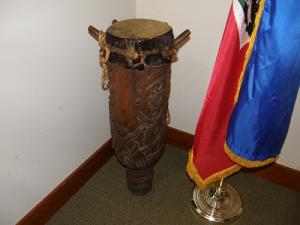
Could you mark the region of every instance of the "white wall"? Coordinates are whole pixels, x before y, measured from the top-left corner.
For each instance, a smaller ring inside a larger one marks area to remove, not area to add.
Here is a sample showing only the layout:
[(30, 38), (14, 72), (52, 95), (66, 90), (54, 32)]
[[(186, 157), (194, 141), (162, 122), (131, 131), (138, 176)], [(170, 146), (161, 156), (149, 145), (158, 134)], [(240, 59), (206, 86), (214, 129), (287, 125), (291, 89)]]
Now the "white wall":
[(278, 161), (278, 163), (288, 166), (295, 169), (300, 170), (300, 118), (300, 94), (298, 94), (298, 96), (294, 110), (292, 119), (290, 127), (287, 138), (286, 137), (285, 143), (283, 147), (282, 152)]
[(88, 25), (92, 24), (99, 28), (106, 29), (114, 18), (122, 19), (135, 17), (135, 1), (102, 0), (78, 1), (58, 0), (46, 1), (30, 0), (24, 1), (2, 0), (0, 4), (0, 135), (0, 225), (13, 225), (103, 144), (110, 136), (108, 113), (108, 93), (102, 90), (99, 82), (100, 78), (100, 70), (98, 62), (98, 46), (95, 40), (90, 37), (87, 31)]
[[(180, 50), (179, 61), (173, 64), (171, 93), (170, 102), (171, 126), (192, 133), (194, 133), (197, 122), (203, 102), (210, 77), (217, 52), (225, 25), (232, 0), (213, 1), (203, 0), (191, 0), (187, 1), (177, 0), (137, 0), (136, 15), (139, 18), (153, 18), (167, 22), (173, 27), (175, 35), (181, 33), (184, 29), (188, 28), (192, 31), (191, 40)], [(280, 163), (296, 169), (300, 169), (300, 140), (299, 136), (300, 130), (300, 100), (298, 97), (290, 130), (285, 144), (283, 148)]]

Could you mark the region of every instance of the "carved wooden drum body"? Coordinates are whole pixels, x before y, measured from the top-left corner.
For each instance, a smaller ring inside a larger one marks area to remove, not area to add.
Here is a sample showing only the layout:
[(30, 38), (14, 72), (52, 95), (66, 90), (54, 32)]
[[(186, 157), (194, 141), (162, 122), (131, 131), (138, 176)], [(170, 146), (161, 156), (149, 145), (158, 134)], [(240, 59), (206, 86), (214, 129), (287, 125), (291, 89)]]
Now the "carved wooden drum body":
[(110, 121), (113, 143), (113, 147), (116, 156), (121, 163), (126, 169), (127, 181), (129, 189), (132, 193), (141, 194), (148, 192), (151, 188), (153, 173), (153, 167), (160, 157), (163, 152), (164, 147), (167, 122), (168, 102), (170, 87), (170, 65), (165, 65), (155, 68), (148, 68), (142, 71), (136, 70), (132, 71), (121, 68), (116, 64), (109, 65), (110, 83), (109, 85), (110, 95), (109, 105), (110, 109)]
[[(151, 190), (153, 177), (153, 168), (161, 156), (163, 152), (166, 141), (166, 130), (168, 119), (168, 101), (170, 90), (170, 84), (171, 64), (173, 57), (177, 51), (177, 45), (189, 36), (190, 32), (186, 31), (174, 41), (172, 29), (168, 24), (154, 20), (138, 19), (132, 19), (113, 23), (104, 34), (101, 30), (98, 34), (98, 40), (101, 46), (100, 55), (100, 62), (103, 68), (103, 74), (102, 83), (104, 88), (108, 87), (110, 93), (109, 100), (110, 121), (113, 144), (115, 155), (120, 163), (126, 168), (127, 184), (131, 193), (139, 195), (143, 195), (147, 193)], [(92, 36), (96, 33), (94, 28), (90, 27), (89, 31)]]

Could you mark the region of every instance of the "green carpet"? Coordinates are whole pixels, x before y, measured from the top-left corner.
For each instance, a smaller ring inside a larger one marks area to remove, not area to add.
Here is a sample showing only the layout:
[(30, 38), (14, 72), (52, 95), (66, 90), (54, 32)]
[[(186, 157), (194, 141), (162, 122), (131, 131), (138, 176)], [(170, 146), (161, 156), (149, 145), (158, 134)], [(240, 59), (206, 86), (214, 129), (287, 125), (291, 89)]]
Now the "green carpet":
[[(199, 223), (192, 213), (189, 204), (190, 196), (193, 184), (188, 178), (186, 174), (185, 169), (187, 158), (187, 152), (167, 145), (164, 155), (155, 167), (153, 188), (150, 193), (142, 197), (134, 196), (129, 193), (126, 186), (125, 171), (114, 157), (91, 178), (87, 184), (68, 202), (64, 206), (46, 225), (195, 225)], [(274, 184), (244, 173), (238, 173), (226, 180), (240, 191), (244, 204), (244, 210), (242, 216), (234, 225), (300, 225), (300, 193), (294, 191), (278, 185)]]

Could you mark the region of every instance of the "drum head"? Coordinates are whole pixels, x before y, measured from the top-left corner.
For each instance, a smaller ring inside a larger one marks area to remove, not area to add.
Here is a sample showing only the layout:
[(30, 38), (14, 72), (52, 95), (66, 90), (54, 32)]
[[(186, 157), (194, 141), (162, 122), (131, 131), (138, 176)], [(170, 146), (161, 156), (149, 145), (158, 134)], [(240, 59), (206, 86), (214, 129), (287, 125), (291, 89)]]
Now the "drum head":
[(107, 32), (112, 35), (119, 38), (130, 39), (150, 39), (161, 36), (167, 33), (172, 30), (172, 29), (167, 23), (154, 20), (146, 19), (127, 19), (129, 20), (125, 20), (112, 24), (107, 30)]

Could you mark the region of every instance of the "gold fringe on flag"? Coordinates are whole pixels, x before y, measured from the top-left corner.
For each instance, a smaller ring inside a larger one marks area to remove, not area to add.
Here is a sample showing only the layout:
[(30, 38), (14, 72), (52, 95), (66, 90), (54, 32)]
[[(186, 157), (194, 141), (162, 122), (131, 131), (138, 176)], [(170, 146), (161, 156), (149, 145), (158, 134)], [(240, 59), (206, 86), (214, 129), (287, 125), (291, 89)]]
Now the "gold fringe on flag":
[(245, 72), (247, 64), (248, 64), (253, 48), (255, 41), (258, 29), (261, 19), (265, 4), (265, 0), (261, 0), (259, 3), (259, 8), (257, 14), (255, 18), (255, 22), (254, 29), (250, 38), (249, 45), (249, 46), (246, 53), (242, 71), (240, 77), (238, 84), (237, 89), (234, 100), (234, 104), (236, 104), (238, 100), (240, 91), (242, 85)]
[(230, 159), (235, 162), (244, 167), (251, 168), (264, 166), (271, 163), (275, 162), (278, 158), (278, 156), (266, 159), (267, 160), (259, 161), (254, 161), (248, 160), (244, 158), (239, 156), (232, 152), (230, 148), (228, 146), (226, 142), (224, 145), (224, 148), (225, 152)]
[(229, 176), (234, 173), (240, 170), (241, 168), (241, 166), (237, 165), (232, 165), (234, 166), (228, 168), (224, 170), (214, 174), (210, 176), (205, 179), (202, 178), (198, 171), (193, 162), (193, 150), (192, 148), (189, 152), (189, 157), (188, 162), (186, 168), (187, 172), (190, 177), (196, 184), (201, 190), (205, 190), (211, 183), (219, 181), (224, 178)]

